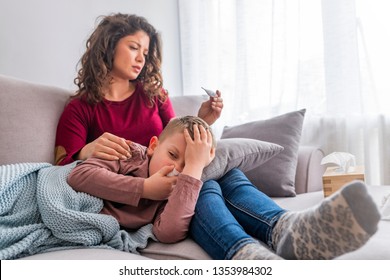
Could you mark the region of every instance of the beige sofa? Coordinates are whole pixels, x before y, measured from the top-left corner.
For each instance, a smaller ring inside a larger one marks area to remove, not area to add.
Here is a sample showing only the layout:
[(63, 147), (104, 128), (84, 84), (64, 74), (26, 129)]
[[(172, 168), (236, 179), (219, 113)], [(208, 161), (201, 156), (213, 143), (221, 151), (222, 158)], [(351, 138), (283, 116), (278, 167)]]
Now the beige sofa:
[[(25, 162), (53, 162), (54, 144), (57, 121), (71, 92), (60, 88), (36, 84), (10, 77), (0, 75), (0, 165)], [(141, 250), (140, 255), (114, 250), (90, 248), (85, 247), (78, 249), (53, 251), (30, 256), (24, 259), (143, 259), (147, 258), (158, 259), (211, 259), (192, 239), (188, 238), (184, 241), (174, 244), (162, 244), (151, 241), (145, 249)], [(277, 197), (273, 198), (276, 202), (287, 209), (296, 210), (307, 208), (323, 200), (322, 183), (321, 177), (325, 169), (319, 164), (324, 154), (317, 147), (301, 146), (298, 152), (298, 163), (295, 178), (297, 197)], [(343, 259), (390, 259), (390, 222), (382, 219), (377, 234), (362, 248), (339, 258)], [(171, 97), (177, 115), (196, 114), (200, 103), (207, 97), (203, 96), (187, 96), (185, 97)], [(390, 186), (370, 186), (370, 191), (377, 202), (380, 206), (383, 199), (390, 192)]]

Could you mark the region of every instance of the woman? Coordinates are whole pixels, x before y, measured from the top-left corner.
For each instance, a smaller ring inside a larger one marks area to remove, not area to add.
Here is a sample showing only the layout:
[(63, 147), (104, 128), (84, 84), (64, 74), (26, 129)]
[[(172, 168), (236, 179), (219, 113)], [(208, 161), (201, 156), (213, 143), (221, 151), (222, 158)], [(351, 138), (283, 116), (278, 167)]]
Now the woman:
[[(81, 59), (81, 67), (75, 82), (79, 89), (66, 107), (59, 121), (56, 138), (56, 163), (63, 165), (79, 159), (83, 160), (93, 156), (108, 160), (124, 159), (131, 156), (128, 144), (132, 141), (145, 145), (152, 136), (159, 135), (163, 128), (174, 115), (173, 109), (167, 93), (163, 88), (161, 73), (161, 46), (159, 34), (144, 18), (133, 15), (115, 14), (103, 18), (88, 40), (85, 53)], [(218, 181), (211, 181), (204, 182), (195, 210), (195, 215), (191, 223), (190, 232), (195, 241), (214, 259), (275, 259), (284, 258), (301, 259), (332, 258), (358, 248), (363, 245), (376, 230), (379, 215), (375, 205), (367, 194), (365, 186), (359, 183), (352, 184), (314, 208), (301, 213), (290, 213), (281, 208), (252, 185), (241, 171), (234, 169)], [(219, 118), (223, 105), (221, 94), (217, 90), (217, 97), (211, 98), (202, 104), (198, 115), (210, 125)], [(339, 214), (348, 217), (348, 224), (337, 222), (328, 223), (330, 218), (334, 222)], [(351, 200), (356, 205), (360, 205), (357, 201), (365, 205), (364, 213), (351, 206)], [(329, 230), (333, 233), (332, 247), (326, 247)], [(349, 242), (339, 236), (341, 232), (348, 235)], [(266, 244), (272, 251), (259, 244), (256, 239)]]

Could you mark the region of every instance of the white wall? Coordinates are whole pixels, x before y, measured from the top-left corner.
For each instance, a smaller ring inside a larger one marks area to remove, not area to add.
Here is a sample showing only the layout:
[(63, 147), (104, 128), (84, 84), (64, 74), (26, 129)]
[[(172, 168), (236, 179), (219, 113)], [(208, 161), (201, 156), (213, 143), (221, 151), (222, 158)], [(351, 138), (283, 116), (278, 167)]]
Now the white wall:
[(56, 0), (0, 0), (0, 74), (12, 76), (38, 83), (47, 84), (74, 90), (73, 80), (76, 75), (76, 68), (78, 61), (85, 49), (85, 42), (94, 27), (98, 16), (116, 12), (137, 14), (144, 17), (161, 32), (163, 43), (163, 64), (162, 69), (164, 77), (164, 85), (172, 95), (181, 95), (182, 88), (180, 64), (180, 50), (177, 0)]

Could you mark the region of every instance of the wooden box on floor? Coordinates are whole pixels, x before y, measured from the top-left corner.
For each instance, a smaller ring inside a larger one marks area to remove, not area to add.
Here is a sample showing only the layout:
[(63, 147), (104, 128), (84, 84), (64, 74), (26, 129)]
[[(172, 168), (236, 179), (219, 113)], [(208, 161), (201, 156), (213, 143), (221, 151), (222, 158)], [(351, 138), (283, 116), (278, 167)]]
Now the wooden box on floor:
[(364, 166), (355, 166), (353, 171), (347, 173), (336, 171), (340, 168), (337, 166), (333, 167), (328, 167), (325, 172), (323, 176), (323, 186), (324, 196), (326, 197), (330, 195), (338, 190), (343, 186), (348, 183), (355, 180), (359, 180), (364, 181)]

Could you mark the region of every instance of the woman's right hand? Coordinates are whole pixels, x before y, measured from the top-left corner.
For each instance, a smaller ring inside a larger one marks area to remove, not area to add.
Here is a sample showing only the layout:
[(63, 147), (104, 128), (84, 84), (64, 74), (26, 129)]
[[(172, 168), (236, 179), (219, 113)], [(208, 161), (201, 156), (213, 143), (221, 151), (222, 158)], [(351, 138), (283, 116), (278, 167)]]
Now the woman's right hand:
[(85, 145), (80, 151), (77, 156), (77, 159), (82, 160), (92, 157), (94, 157), (105, 160), (113, 160), (126, 159), (131, 157), (131, 154), (129, 145), (131, 141), (117, 136), (113, 134), (105, 132), (98, 138), (92, 142)]
[(201, 118), (205, 121), (210, 125), (212, 125), (221, 115), (223, 107), (223, 100), (221, 96), (221, 92), (218, 90), (216, 91), (216, 95), (215, 97), (211, 97), (206, 101), (202, 103), (200, 109), (199, 107), (198, 116)]

